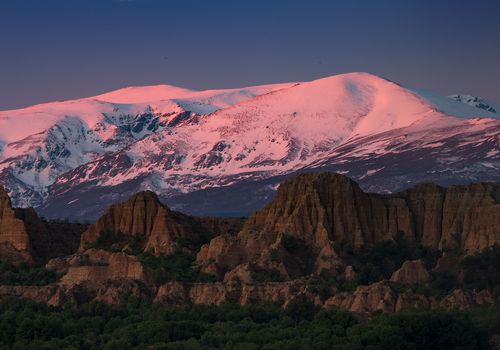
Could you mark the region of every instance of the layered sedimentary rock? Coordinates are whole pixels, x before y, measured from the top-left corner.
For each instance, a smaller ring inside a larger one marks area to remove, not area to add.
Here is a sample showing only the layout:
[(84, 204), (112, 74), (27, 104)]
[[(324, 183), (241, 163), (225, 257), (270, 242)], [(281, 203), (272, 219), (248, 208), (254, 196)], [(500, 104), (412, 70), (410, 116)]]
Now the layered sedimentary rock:
[[(464, 254), (476, 252), (500, 242), (500, 185), (487, 183), (444, 188), (431, 184), (423, 184), (399, 193), (388, 195), (366, 194), (355, 183), (344, 176), (328, 173), (301, 175), (284, 183), (271, 203), (245, 221), (238, 219), (194, 218), (171, 210), (164, 206), (153, 192), (140, 192), (125, 202), (113, 206), (81, 236), (78, 253), (51, 259), (46, 266), (63, 276), (58, 282), (44, 287), (0, 286), (0, 295), (16, 295), (57, 305), (95, 300), (117, 303), (127, 294), (164, 303), (191, 303), (218, 304), (230, 302), (243, 304), (270, 301), (285, 305), (293, 299), (306, 297), (323, 306), (335, 306), (360, 314), (369, 314), (376, 311), (393, 312), (409, 309), (461, 308), (493, 303), (494, 299), (489, 291), (474, 292), (458, 289), (441, 299), (413, 292), (409, 287), (428, 284), (432, 278), (422, 260), (405, 261), (392, 275), (391, 279), (357, 287), (353, 292), (339, 292), (340, 285), (328, 285), (328, 293), (321, 293), (315, 281), (349, 281), (354, 284), (360, 271), (356, 261), (350, 261), (342, 251), (337, 251), (338, 246), (347, 243), (354, 249), (402, 236), (407, 240), (444, 252), (432, 271), (449, 273), (461, 280), (460, 262)], [(54, 244), (49, 242), (64, 240), (62, 235), (53, 235), (54, 226), (40, 220), (32, 209), (13, 209), (5, 192), (0, 192), (0, 243), (20, 256), (24, 254), (32, 259), (38, 255), (47, 257)], [(142, 264), (136, 254), (150, 252), (156, 255), (180, 253), (197, 258), (193, 267), (217, 276), (217, 282), (193, 283), (174, 281), (159, 285), (152, 276), (155, 272)]]
[(47, 268), (60, 272), (63, 276), (60, 281), (60, 284), (71, 286), (82, 284), (89, 286), (98, 286), (109, 280), (136, 280), (150, 285), (152, 282), (152, 272), (147, 268), (143, 266), (137, 257), (120, 252), (112, 252), (95, 249), (90, 249), (82, 253), (78, 253), (66, 258), (58, 258), (50, 260), (47, 264)]
[(45, 262), (49, 259), (57, 255), (64, 255), (73, 253), (77, 248), (78, 244), (78, 240), (86, 225), (79, 224), (73, 224), (65, 222), (49, 222), (41, 220), (33, 208), (12, 208), (11, 201), (5, 190), (0, 185), (0, 261), (16, 264), (24, 262), (31, 265)]
[(425, 310), (444, 309), (448, 310), (455, 309), (464, 309), (481, 305), (490, 305), (494, 303), (494, 299), (489, 291), (485, 290), (477, 292), (475, 291), (466, 291), (459, 289), (453, 291), (449, 294), (441, 299), (431, 296), (427, 296), (413, 292), (409, 290), (399, 293), (393, 290), (384, 280), (367, 286), (358, 286), (354, 292), (348, 292), (338, 293), (329, 299), (325, 301), (323, 305), (329, 307), (333, 306), (359, 314), (371, 314), (375, 312), (391, 313), (413, 309)]
[(454, 290), (441, 299), (416, 293), (409, 290), (398, 292), (394, 290), (384, 281), (365, 286), (359, 286), (354, 291), (336, 293), (330, 298), (323, 300), (315, 293), (310, 291), (305, 280), (297, 280), (285, 282), (257, 283), (187, 283), (172, 281), (155, 288), (148, 286), (139, 280), (125, 279), (113, 279), (94, 285), (80, 284), (76, 285), (56, 284), (45, 286), (0, 286), (0, 296), (15, 296), (29, 299), (57, 306), (69, 304), (78, 304), (96, 300), (102, 301), (112, 304), (119, 304), (124, 297), (131, 296), (153, 300), (158, 303), (175, 305), (184, 304), (197, 304), (218, 305), (226, 303), (237, 303), (243, 305), (262, 302), (273, 302), (284, 306), (294, 299), (307, 298), (314, 301), (317, 305), (325, 307), (335, 307), (352, 312), (356, 314), (368, 316), (377, 312), (393, 313), (405, 310), (465, 309), (477, 306), (494, 304), (495, 300), (488, 290), (476, 291)]
[(111, 206), (105, 214), (92, 225), (88, 229), (82, 236), (79, 251), (83, 251), (96, 242), (104, 235), (122, 236), (127, 240), (138, 238), (142, 241), (144, 250), (151, 252), (156, 255), (163, 254), (172, 254), (184, 249), (194, 248), (198, 243), (209, 238), (209, 231), (198, 221), (186, 215), (172, 211), (161, 203), (154, 192), (146, 191), (135, 195), (125, 202)]
[(391, 279), (392, 282), (409, 285), (425, 284), (430, 281), (431, 277), (425, 266), (424, 262), (421, 260), (414, 260), (412, 261), (405, 261), (401, 267), (392, 274)]
[[(274, 200), (264, 208), (251, 216), (237, 236), (221, 236), (214, 239), (200, 250), (197, 260), (207, 271), (218, 271), (221, 275), (244, 263), (253, 262), (280, 270), (284, 276), (292, 278), (307, 272), (335, 271), (341, 265), (333, 247), (335, 243), (348, 242), (355, 247), (365, 246), (402, 235), (406, 240), (439, 250), (462, 250), (468, 253), (476, 252), (500, 242), (500, 184), (484, 183), (444, 188), (431, 184), (423, 184), (406, 191), (390, 195), (365, 194), (355, 182), (344, 176), (330, 173), (313, 173), (300, 175), (282, 184)], [(294, 254), (285, 244), (292, 239), (299, 243), (300, 247)], [(299, 252), (307, 252), (308, 258), (301, 257)]]
[(444, 188), (431, 184), (418, 185), (411, 189), (391, 195), (380, 195), (363, 193), (355, 182), (342, 175), (329, 173), (302, 174), (280, 186), (275, 200), (263, 209), (255, 213), (247, 222), (245, 228), (248, 232), (257, 230), (288, 233), (299, 235), (312, 246), (321, 247), (331, 241), (347, 240), (358, 246), (395, 237), (398, 232), (403, 233), (406, 238), (436, 249), (457, 246), (471, 252), (488, 247), (500, 241), (500, 184), (482, 183)]
[(176, 304), (181, 303), (208, 304), (217, 305), (225, 303), (238, 303), (244, 305), (264, 301), (274, 302), (285, 305), (290, 301), (306, 293), (306, 286), (304, 281), (298, 280), (287, 282), (263, 283), (206, 283), (186, 284), (175, 282), (171, 282), (160, 286), (155, 298), (155, 302), (166, 303), (172, 303)]
[(16, 210), (12, 208), (11, 201), (5, 190), (0, 185), (0, 260), (16, 264), (22, 262), (33, 263), (35, 259), (28, 232), (27, 223), (22, 219), (30, 220), (34, 220), (37, 214), (30, 210)]
[[(200, 245), (216, 235), (228, 233), (235, 234), (242, 226), (243, 219), (195, 218), (171, 210), (163, 205), (154, 193), (146, 191), (135, 195), (125, 202), (114, 205), (95, 223), (88, 227), (81, 237), (78, 252), (69, 256), (51, 259), (46, 265), (47, 269), (55, 270), (62, 275), (59, 285), (69, 287), (81, 285), (96, 294), (95, 299), (116, 301), (119, 295), (125, 293), (126, 287), (117, 288), (122, 284), (133, 286), (132, 295), (141, 294), (143, 289), (149, 291), (154, 290), (153, 272), (142, 264), (135, 254), (146, 252), (156, 255), (180, 253), (190, 255), (197, 251)], [(110, 289), (100, 290), (105, 286), (116, 286)], [(140, 283), (141, 289), (133, 283)]]

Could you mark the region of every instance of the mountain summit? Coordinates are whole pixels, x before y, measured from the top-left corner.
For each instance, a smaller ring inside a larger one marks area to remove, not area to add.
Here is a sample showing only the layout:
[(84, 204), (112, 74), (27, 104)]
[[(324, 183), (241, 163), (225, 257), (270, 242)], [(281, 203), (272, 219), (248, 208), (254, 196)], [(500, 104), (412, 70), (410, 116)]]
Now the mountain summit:
[(84, 99), (39, 105), (19, 110), (0, 112), (0, 180), (17, 206), (36, 206), (47, 217), (58, 216), (96, 218), (111, 203), (123, 200), (135, 192), (152, 189), (172, 208), (194, 214), (246, 214), (268, 202), (282, 179), (298, 172), (329, 170), (346, 174), (358, 181), (363, 189), (378, 192), (390, 192), (403, 189), (416, 182), (433, 181), (443, 185), (467, 183), (471, 181), (499, 181), (500, 122), (497, 114), (449, 98), (409, 89), (388, 80), (366, 73), (348, 73), (307, 82), (268, 85), (235, 89), (197, 91), (165, 85), (146, 87), (131, 87)]

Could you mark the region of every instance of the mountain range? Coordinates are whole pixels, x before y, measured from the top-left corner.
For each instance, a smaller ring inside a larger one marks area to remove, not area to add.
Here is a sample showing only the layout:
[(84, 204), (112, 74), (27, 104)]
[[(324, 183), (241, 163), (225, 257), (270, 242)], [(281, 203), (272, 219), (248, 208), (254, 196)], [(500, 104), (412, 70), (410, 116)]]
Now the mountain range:
[(408, 88), (380, 77), (365, 73), (349, 73), (306, 82), (276, 84), (234, 89), (197, 91), (166, 85), (125, 88), (89, 98), (42, 104), (22, 109), (0, 112), (0, 183), (5, 187), (15, 206), (36, 208), (40, 214), (49, 218), (65, 217), (90, 221), (100, 216), (109, 205), (123, 200), (138, 191), (151, 190), (173, 209), (196, 215), (247, 215), (274, 198), (278, 184), (288, 177), (303, 172), (332, 171), (347, 175), (357, 181), (364, 191), (383, 193), (399, 191), (421, 182), (435, 182), (441, 185), (463, 184), (471, 182), (500, 180), (500, 108), (493, 103), (466, 95), (440, 96), (423, 90)]

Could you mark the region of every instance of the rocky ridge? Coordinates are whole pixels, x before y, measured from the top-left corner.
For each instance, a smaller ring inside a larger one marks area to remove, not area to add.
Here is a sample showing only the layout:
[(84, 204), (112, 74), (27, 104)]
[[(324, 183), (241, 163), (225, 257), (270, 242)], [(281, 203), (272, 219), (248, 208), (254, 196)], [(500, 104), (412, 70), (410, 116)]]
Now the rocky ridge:
[(152, 190), (173, 209), (192, 215), (204, 216), (249, 215), (271, 201), (278, 183), (303, 171), (331, 171), (345, 174), (359, 183), (363, 190), (380, 193), (397, 192), (423, 181), (431, 181), (444, 186), (473, 182), (500, 181), (500, 123), (499, 116), (477, 101), (470, 104), (412, 89), (368, 73), (356, 72), (327, 77), (308, 82), (248, 87), (239, 89), (195, 91), (169, 86), (158, 86), (127, 88), (89, 98), (43, 104), (17, 110), (0, 111), (0, 182), (7, 190), (16, 207), (36, 207), (38, 213), (49, 218), (68, 218), (95, 221), (112, 204), (123, 201), (139, 191)]
[(0, 260), (12, 264), (17, 265), (24, 262), (30, 265), (38, 264), (46, 262), (51, 258), (57, 255), (64, 255), (69, 254), (75, 251), (77, 246), (77, 240), (86, 226), (81, 224), (75, 224), (71, 225), (62, 221), (48, 221), (41, 219), (33, 208), (13, 208), (11, 201), (5, 190), (0, 185)]
[[(390, 195), (368, 194), (362, 191), (356, 183), (345, 176), (329, 173), (313, 173), (298, 176), (280, 186), (275, 199), (268, 205), (251, 216), (237, 236), (217, 236), (208, 244), (202, 247), (196, 261), (207, 271), (220, 274), (224, 271), (244, 268), (240, 265), (251, 263), (258, 267), (277, 269), (287, 280), (309, 273), (319, 273), (323, 270), (333, 272), (342, 264), (335, 251), (334, 243), (347, 242), (356, 247), (366, 246), (401, 235), (407, 240), (437, 250), (457, 250), (474, 253), (500, 242), (500, 185), (491, 183), (482, 183), (444, 188), (431, 184), (423, 184), (402, 192)], [(296, 254), (294, 249), (304, 254)]]
[[(16, 295), (56, 305), (97, 300), (118, 304), (124, 296), (131, 295), (164, 303), (196, 303), (217, 304), (232, 302), (243, 304), (270, 301), (286, 304), (295, 298), (306, 297), (323, 306), (336, 306), (362, 315), (378, 311), (391, 312), (412, 308), (432, 309), (441, 308), (462, 308), (494, 303), (496, 299), (488, 288), (482, 290), (454, 289), (441, 296), (419, 292), (414, 286), (429, 286), (436, 273), (447, 272), (467, 255), (476, 253), (500, 243), (500, 185), (493, 183), (482, 183), (445, 188), (431, 184), (422, 184), (405, 191), (389, 195), (364, 193), (355, 182), (344, 176), (330, 173), (313, 173), (300, 175), (282, 184), (273, 201), (244, 221), (235, 219), (196, 218), (168, 209), (152, 191), (138, 193), (125, 202), (114, 205), (82, 234), (79, 246), (73, 254), (63, 254), (48, 261), (45, 266), (61, 276), (58, 282), (45, 286), (0, 286), (0, 295)], [(436, 251), (443, 252), (432, 266), (418, 258), (408, 258), (389, 275), (365, 286), (354, 284), (361, 272), (355, 262), (347, 259), (341, 246), (350, 246), (355, 251), (384, 242), (398, 239)], [(11, 208), (8, 196), (4, 195), (1, 202), (0, 237), (21, 256), (26, 253), (25, 261), (36, 263), (37, 236), (31, 228), (36, 224), (50, 232), (50, 228), (29, 209), (18, 212)], [(169, 257), (184, 257), (187, 267), (175, 261), (174, 268), (189, 269), (190, 274), (177, 280), (174, 272), (159, 264)], [(348, 289), (337, 283), (321, 285), (332, 279), (350, 284)], [(212, 277), (208, 280), (198, 279), (198, 273)]]

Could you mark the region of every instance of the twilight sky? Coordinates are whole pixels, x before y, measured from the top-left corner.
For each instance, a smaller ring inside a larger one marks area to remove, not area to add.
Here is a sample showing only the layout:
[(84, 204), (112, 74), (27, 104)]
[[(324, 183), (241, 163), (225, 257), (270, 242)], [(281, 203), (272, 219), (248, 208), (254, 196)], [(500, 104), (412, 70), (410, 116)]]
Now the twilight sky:
[(309, 80), (335, 74), (354, 71), (365, 71), (383, 76), (404, 85), (424, 88), (444, 94), (467, 93), (500, 102), (500, 1), (496, 0), (322, 0), (31, 0), (0, 0), (0, 110), (21, 107), (42, 102), (84, 97), (127, 86), (165, 83), (196, 89), (238, 87), (264, 83)]

